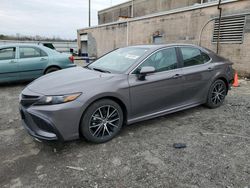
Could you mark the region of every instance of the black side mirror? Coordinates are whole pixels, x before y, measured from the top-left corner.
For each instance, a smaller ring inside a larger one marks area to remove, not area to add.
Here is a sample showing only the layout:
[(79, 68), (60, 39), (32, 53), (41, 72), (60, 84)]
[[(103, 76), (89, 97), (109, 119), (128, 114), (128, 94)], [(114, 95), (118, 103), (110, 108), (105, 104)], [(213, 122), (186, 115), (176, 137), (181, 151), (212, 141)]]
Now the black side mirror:
[(146, 75), (152, 73), (153, 73), (155, 72), (155, 68), (151, 66), (144, 66), (146, 67), (142, 67), (140, 71), (137, 75), (138, 75), (138, 79), (141, 80), (145, 80)]

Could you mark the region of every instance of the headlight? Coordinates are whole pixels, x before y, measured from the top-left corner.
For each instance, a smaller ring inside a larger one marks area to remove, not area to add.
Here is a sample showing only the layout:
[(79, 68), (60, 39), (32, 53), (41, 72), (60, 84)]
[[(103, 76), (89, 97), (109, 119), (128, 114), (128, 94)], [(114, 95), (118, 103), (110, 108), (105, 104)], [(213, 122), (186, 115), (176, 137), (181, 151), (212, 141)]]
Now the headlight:
[(46, 96), (42, 97), (39, 101), (34, 104), (36, 105), (51, 105), (65, 103), (73, 101), (78, 98), (81, 94), (82, 93), (74, 93), (76, 94), (72, 94), (57, 96)]

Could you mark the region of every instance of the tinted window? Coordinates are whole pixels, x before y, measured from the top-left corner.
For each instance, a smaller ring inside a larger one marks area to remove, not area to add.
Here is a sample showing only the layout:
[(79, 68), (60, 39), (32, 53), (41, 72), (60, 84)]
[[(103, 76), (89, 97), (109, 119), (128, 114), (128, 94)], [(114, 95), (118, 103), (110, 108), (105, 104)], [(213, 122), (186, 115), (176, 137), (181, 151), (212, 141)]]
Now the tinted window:
[(47, 56), (47, 54), (42, 50), (37, 48), (29, 47), (20, 47), (20, 58), (29, 58), (40, 57)]
[(155, 53), (149, 57), (146, 61), (141, 64), (136, 71), (137, 72), (139, 72), (142, 67), (147, 66), (151, 66), (155, 68), (156, 70), (156, 72), (160, 72), (169, 70), (176, 69), (178, 64), (177, 63), (177, 59), (176, 52), (175, 48), (168, 48), (170, 49), (165, 49)]
[(15, 59), (15, 48), (3, 48), (5, 49), (0, 49), (0, 60), (4, 60)]
[(210, 60), (210, 57), (206, 54), (205, 53), (200, 51), (199, 49), (190, 47), (180, 47), (183, 58), (184, 63), (184, 67), (192, 66), (206, 63), (207, 62)]

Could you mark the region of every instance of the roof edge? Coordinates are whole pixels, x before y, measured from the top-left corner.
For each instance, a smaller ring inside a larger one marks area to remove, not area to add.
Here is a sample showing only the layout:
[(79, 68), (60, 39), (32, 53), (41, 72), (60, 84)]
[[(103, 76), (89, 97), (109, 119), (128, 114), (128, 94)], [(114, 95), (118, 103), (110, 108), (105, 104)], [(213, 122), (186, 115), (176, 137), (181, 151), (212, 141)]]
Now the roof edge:
[[(142, 17), (130, 18), (124, 21), (118, 21), (110, 23), (103, 24), (90, 27), (88, 27), (77, 29), (77, 32), (80, 32), (81, 30), (85, 30), (97, 28), (114, 25), (119, 24), (136, 21), (145, 19), (150, 18), (152, 18), (167, 15), (178, 13), (195, 10), (198, 9), (215, 6), (219, 5), (218, 4), (217, 0), (216, 2), (211, 2), (200, 4), (198, 4), (186, 7), (179, 8), (156, 13), (143, 16)], [(231, 3), (239, 1), (240, 0), (224, 0), (226, 1), (222, 1), (221, 4), (224, 4)]]
[(122, 3), (118, 3), (120, 4), (114, 5), (112, 6), (98, 11), (98, 15), (99, 14), (108, 10), (113, 9), (120, 6), (128, 4), (131, 4), (132, 6), (132, 0), (127, 1)]

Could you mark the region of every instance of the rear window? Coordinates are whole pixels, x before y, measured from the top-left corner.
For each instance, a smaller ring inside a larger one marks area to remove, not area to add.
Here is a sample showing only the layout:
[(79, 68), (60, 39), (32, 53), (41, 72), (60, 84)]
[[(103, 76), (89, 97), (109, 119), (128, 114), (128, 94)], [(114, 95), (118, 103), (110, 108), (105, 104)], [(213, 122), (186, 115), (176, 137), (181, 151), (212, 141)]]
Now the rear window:
[(20, 48), (19, 52), (20, 50), (20, 58), (28, 58), (43, 57), (48, 55), (42, 50), (38, 48), (32, 47), (20, 47), (19, 50)]

